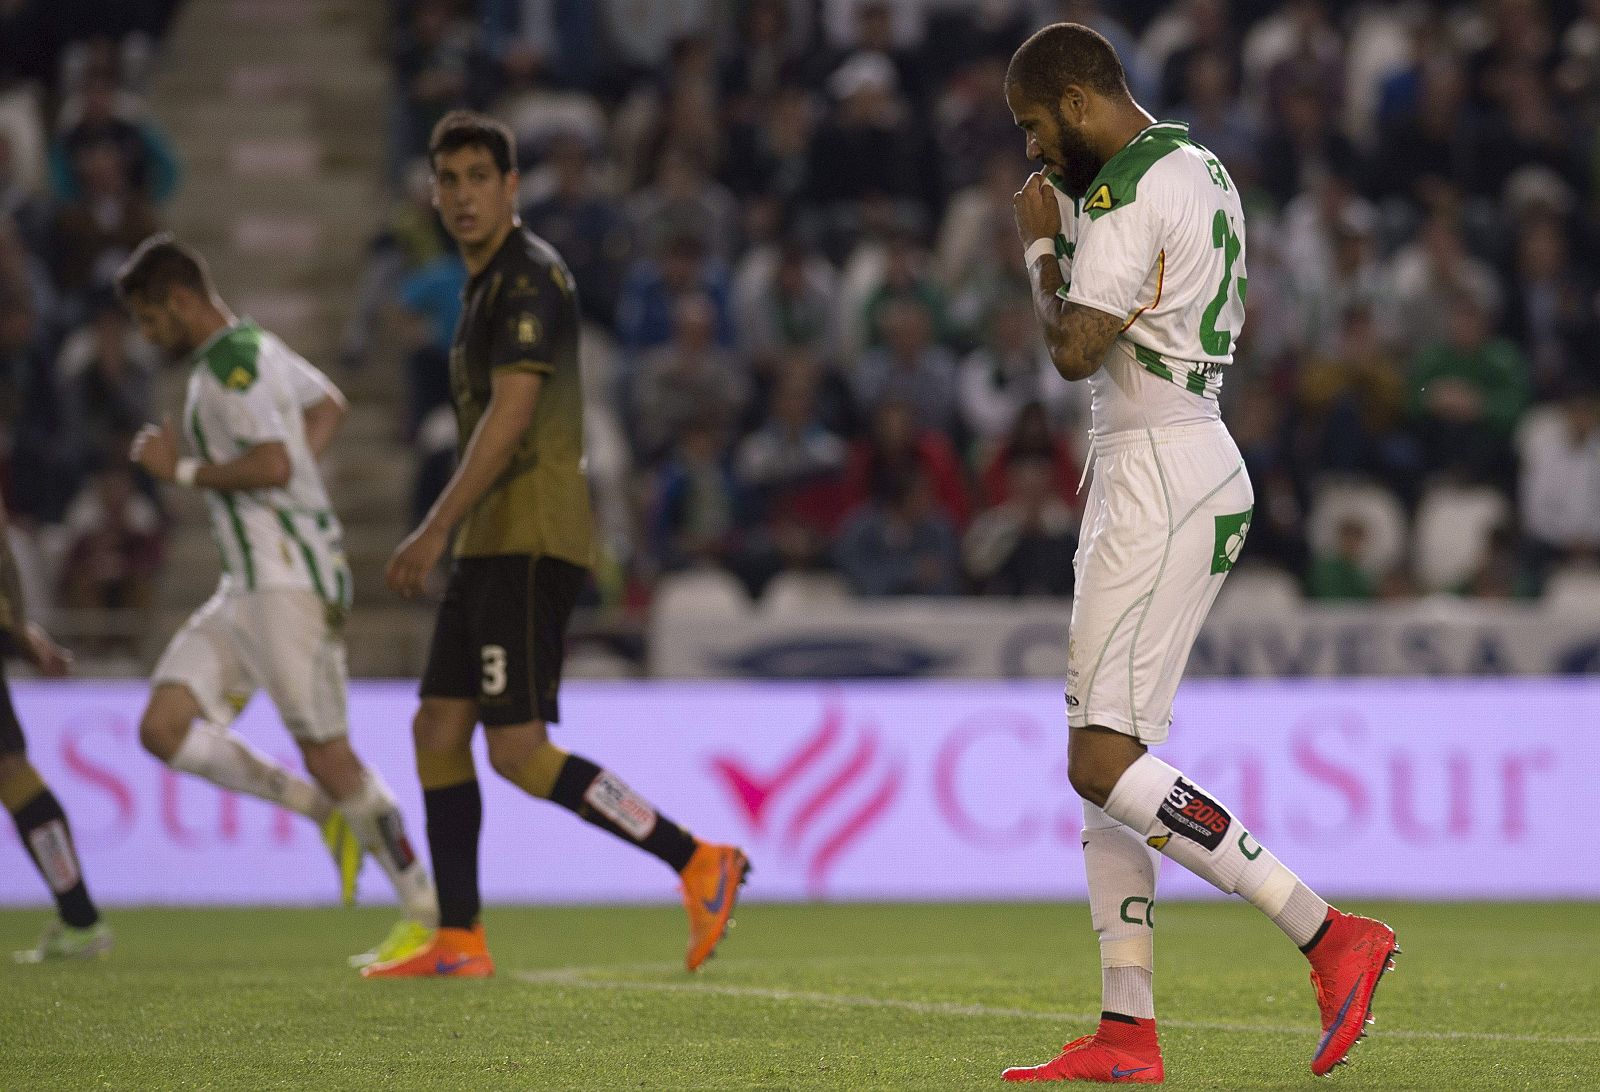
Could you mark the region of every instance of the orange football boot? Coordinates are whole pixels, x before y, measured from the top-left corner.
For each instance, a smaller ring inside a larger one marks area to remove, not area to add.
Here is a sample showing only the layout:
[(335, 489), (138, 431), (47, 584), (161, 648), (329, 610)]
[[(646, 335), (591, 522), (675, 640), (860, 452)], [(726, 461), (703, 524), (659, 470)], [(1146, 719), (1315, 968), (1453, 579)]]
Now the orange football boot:
[(1154, 1019), (1108, 1018), (1103, 1016), (1097, 1031), (1066, 1044), (1055, 1059), (1037, 1066), (1007, 1068), (1001, 1075), (1003, 1082), (1024, 1082), (1163, 1083), (1164, 1069)]
[(1379, 921), (1330, 909), (1320, 937), (1315, 940), (1307, 954), (1312, 966), (1311, 980), (1317, 994), (1323, 1032), (1310, 1065), (1314, 1074), (1322, 1077), (1348, 1060), (1350, 1049), (1364, 1036), (1366, 1025), (1373, 1022), (1370, 1012), (1373, 995), (1384, 973), (1395, 966), (1392, 956), (1400, 952), (1393, 929)]
[(483, 926), (480, 922), (469, 929), (442, 927), (437, 930), (428, 944), (414, 954), (391, 962), (373, 964), (361, 969), (363, 978), (452, 977), (485, 978), (494, 975), (494, 965), (487, 948)]
[(686, 957), (686, 970), (696, 971), (710, 958), (732, 922), (732, 915), (740, 889), (751, 871), (751, 865), (743, 852), (736, 847), (710, 844), (701, 842), (681, 874), (682, 899), (690, 921), (690, 934)]

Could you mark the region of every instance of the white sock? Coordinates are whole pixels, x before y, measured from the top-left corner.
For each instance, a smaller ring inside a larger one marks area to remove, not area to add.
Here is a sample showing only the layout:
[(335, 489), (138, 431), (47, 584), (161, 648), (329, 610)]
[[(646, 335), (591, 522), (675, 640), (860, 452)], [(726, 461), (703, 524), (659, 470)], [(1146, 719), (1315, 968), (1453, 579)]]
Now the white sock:
[(405, 832), (403, 819), (393, 796), (376, 771), (365, 766), (362, 789), (337, 805), (361, 846), (376, 859), (389, 877), (408, 917), (431, 927), (437, 926), (438, 910), (436, 892), (427, 871), (413, 850)]
[(1151, 851), (1138, 833), (1108, 816), (1104, 811), (1085, 800), (1082, 838), (1092, 921), (1099, 938), (1102, 972), (1102, 1010), (1138, 1018), (1153, 1019), (1153, 908), (1156, 885), (1156, 869)]
[(1170, 766), (1150, 754), (1143, 755), (1128, 768), (1112, 790), (1103, 811), (1142, 834), (1152, 846), (1224, 892), (1240, 894), (1270, 918), (1300, 948), (1308, 944), (1324, 921), (1329, 906), (1259, 843), (1217, 802)]
[(271, 801), (321, 824), (331, 815), (332, 801), (321, 789), (254, 748), (235, 732), (204, 721), (196, 721), (191, 725), (183, 742), (168, 762), (171, 768), (196, 775), (226, 789)]

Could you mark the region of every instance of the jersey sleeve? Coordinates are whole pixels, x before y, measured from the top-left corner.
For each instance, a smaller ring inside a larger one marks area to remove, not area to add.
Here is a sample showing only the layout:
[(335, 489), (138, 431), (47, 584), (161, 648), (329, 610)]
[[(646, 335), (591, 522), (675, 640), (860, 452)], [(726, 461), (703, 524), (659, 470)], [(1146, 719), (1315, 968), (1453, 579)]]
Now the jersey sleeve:
[(1080, 218), (1073, 257), (1071, 285), (1066, 300), (1126, 318), (1152, 301), (1139, 299), (1139, 294), (1159, 260), (1162, 242), (1162, 218), (1156, 194), (1140, 193), (1137, 199), (1094, 215), (1093, 195), (1085, 208), (1087, 214)]
[(558, 364), (556, 349), (568, 323), (575, 321), (565, 276), (557, 265), (544, 268), (531, 267), (509, 274), (494, 305), (493, 327), (488, 364), (490, 372), (514, 371), (545, 375), (553, 374)]
[(288, 377), (290, 388), (298, 406), (304, 409), (337, 395), (337, 388), (325, 374), (298, 355), (290, 355), (289, 360)]

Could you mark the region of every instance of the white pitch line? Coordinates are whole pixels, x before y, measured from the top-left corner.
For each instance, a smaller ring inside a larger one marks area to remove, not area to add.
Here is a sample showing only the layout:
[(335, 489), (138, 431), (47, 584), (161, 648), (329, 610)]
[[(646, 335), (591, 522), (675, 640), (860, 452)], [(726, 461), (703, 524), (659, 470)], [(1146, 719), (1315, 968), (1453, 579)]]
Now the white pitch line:
[[(844, 1008), (897, 1010), (925, 1015), (979, 1018), (1025, 1019), (1059, 1023), (1098, 1021), (1100, 1012), (1064, 1012), (945, 1002), (927, 1002), (908, 999), (693, 982), (658, 981), (596, 977), (612, 969), (602, 966), (512, 972), (512, 977), (534, 985), (555, 985), (593, 990), (699, 994)], [(1555, 1045), (1576, 1045), (1600, 1043), (1600, 1036), (1554, 1036), (1491, 1032), (1406, 1030), (1373, 1025), (1373, 1033), (1385, 1038), (1421, 1040), (1537, 1043)], [(1258, 1034), (1306, 1036), (1315, 1034), (1313, 1025), (1287, 1026), (1162, 1019), (1163, 1025), (1180, 1029)], [(635, 970), (652, 965), (632, 965)]]

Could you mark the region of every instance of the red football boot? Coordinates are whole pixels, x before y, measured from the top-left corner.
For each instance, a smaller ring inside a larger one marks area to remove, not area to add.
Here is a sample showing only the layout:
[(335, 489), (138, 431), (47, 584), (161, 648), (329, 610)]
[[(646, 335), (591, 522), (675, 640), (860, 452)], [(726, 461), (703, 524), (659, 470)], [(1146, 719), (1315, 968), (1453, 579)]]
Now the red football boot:
[(1322, 935), (1307, 954), (1312, 966), (1310, 977), (1319, 1003), (1323, 1033), (1310, 1064), (1313, 1074), (1322, 1076), (1346, 1061), (1351, 1048), (1362, 1038), (1369, 1022), (1372, 997), (1384, 973), (1394, 967), (1392, 956), (1400, 952), (1393, 930), (1380, 921), (1329, 909)]
[(1002, 1080), (1009, 1082), (1034, 1082), (1163, 1083), (1164, 1071), (1154, 1019), (1113, 1019), (1103, 1017), (1096, 1032), (1067, 1044), (1055, 1059), (1037, 1066), (1008, 1068), (1002, 1072)]

